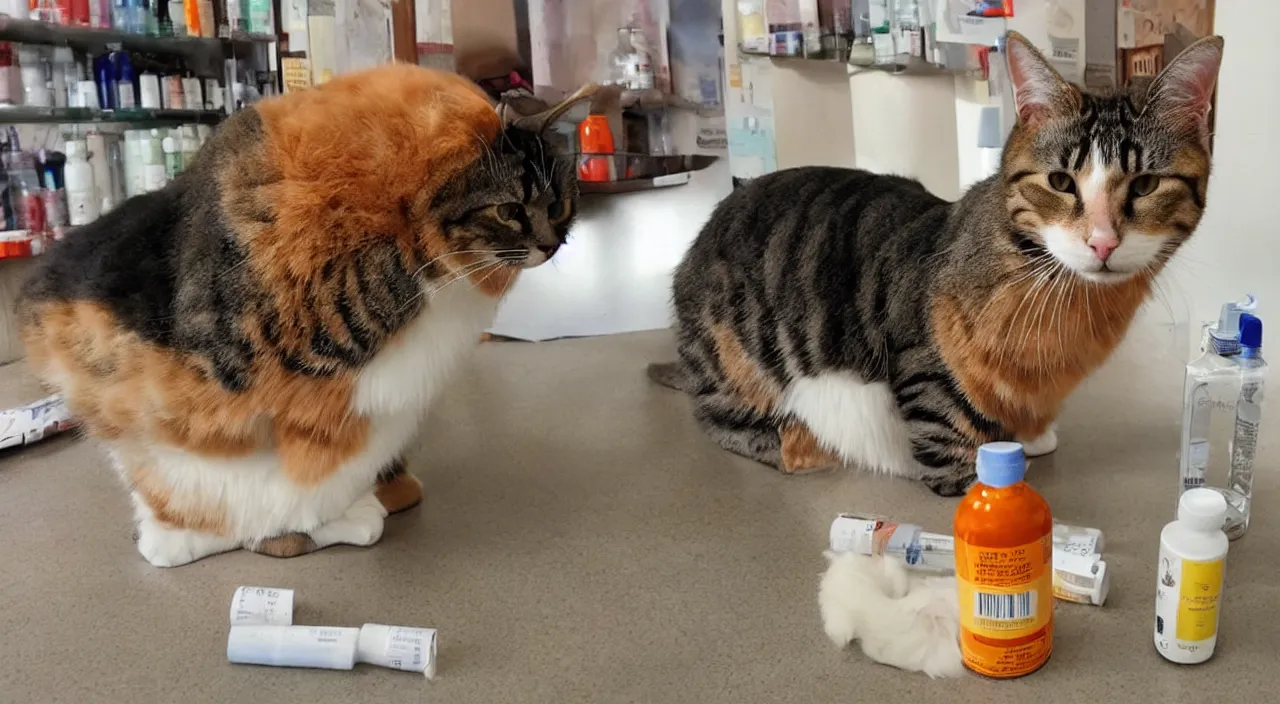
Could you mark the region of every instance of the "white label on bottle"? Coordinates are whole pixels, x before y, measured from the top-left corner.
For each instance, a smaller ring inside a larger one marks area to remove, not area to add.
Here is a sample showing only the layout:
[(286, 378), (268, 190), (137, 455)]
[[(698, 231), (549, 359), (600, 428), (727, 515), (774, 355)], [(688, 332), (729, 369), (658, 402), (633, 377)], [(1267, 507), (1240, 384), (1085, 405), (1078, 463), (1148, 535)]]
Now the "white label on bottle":
[(1054, 549), (1059, 550), (1067, 554), (1084, 557), (1096, 554), (1097, 537), (1089, 534), (1070, 534), (1064, 542), (1055, 545)]
[(168, 180), (164, 164), (146, 164), (143, 170), (144, 174), (143, 185), (144, 191), (148, 192), (158, 190), (162, 188), (166, 185)]
[(118, 91), (118, 103), (117, 107), (120, 109), (133, 109), (137, 107), (135, 98), (134, 87), (131, 82), (122, 81), (117, 83)]
[(1157, 567), (1156, 620), (1154, 630), (1155, 645), (1166, 657), (1176, 662), (1201, 662), (1211, 654), (1218, 627), (1218, 612), (1225, 558), (1207, 561), (1183, 560), (1162, 542)]
[(845, 515), (841, 515), (834, 520), (830, 530), (829, 539), (829, 548), (835, 552), (848, 552), (864, 555), (871, 555), (874, 547), (874, 532), (883, 523), (877, 520)]
[(70, 225), (75, 226), (85, 225), (97, 218), (97, 198), (96, 191), (76, 191), (68, 190), (66, 194), (68, 203)]

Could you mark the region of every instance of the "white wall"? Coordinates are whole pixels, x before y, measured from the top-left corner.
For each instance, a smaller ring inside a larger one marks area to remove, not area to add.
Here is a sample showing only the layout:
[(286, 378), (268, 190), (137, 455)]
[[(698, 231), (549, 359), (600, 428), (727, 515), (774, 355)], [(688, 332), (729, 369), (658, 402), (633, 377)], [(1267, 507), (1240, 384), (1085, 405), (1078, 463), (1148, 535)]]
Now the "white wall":
[(896, 76), (873, 70), (855, 70), (849, 77), (855, 163), (858, 168), (907, 176), (920, 180), (927, 188), (941, 197), (952, 199), (959, 197), (959, 169), (956, 120), (956, 98), (955, 81), (951, 75), (927, 76)]
[[(1280, 311), (1280, 138), (1280, 68), (1275, 61), (1275, 36), (1280, 24), (1280, 3), (1275, 0), (1218, 0), (1214, 28), (1225, 40), (1224, 60), (1219, 83), (1212, 177), (1205, 216), (1193, 241), (1180, 252), (1170, 282), (1189, 297), (1194, 321), (1215, 317), (1218, 305), (1249, 290), (1259, 295), (1263, 314)], [(1280, 340), (1280, 317), (1272, 316), (1271, 340)]]

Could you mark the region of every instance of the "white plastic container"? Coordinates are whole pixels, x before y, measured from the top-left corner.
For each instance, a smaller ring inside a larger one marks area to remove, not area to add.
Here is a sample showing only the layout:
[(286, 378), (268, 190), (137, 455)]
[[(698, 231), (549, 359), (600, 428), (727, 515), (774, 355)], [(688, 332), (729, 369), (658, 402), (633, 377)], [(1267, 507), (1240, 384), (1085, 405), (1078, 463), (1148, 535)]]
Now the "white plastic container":
[(65, 145), (66, 160), (64, 175), (69, 221), (72, 226), (86, 225), (99, 217), (100, 198), (95, 183), (93, 169), (88, 160), (88, 148), (85, 140), (70, 140)]
[(1230, 541), (1222, 530), (1228, 505), (1222, 494), (1211, 489), (1195, 488), (1183, 493), (1179, 501), (1177, 520), (1166, 525), (1161, 533), (1157, 580), (1156, 615), (1154, 631), (1154, 643), (1159, 653), (1173, 663), (1196, 664), (1207, 661), (1213, 654), (1216, 644), (1225, 561)]
[(230, 625), (292, 625), (295, 592), (291, 589), (269, 587), (239, 586), (233, 596), (229, 614)]
[(125, 189), (126, 197), (133, 197), (146, 192), (145, 185), (145, 156), (147, 132), (143, 130), (127, 130), (125, 134), (125, 139), (123, 155), (124, 159)]
[(139, 95), (140, 107), (146, 109), (160, 109), (162, 105), (160, 82), (157, 74), (149, 72), (145, 72), (139, 75)]
[(357, 646), (361, 628), (261, 625), (236, 625), (231, 627), (227, 648), (227, 660), (233, 663), (275, 666), (351, 670), (356, 662)]
[(436, 671), (437, 633), (435, 629), (392, 626), (377, 624), (364, 624), (360, 630), (357, 655), (357, 661), (383, 667), (421, 673), (428, 679), (434, 678)]
[(112, 179), (107, 138), (102, 132), (93, 131), (86, 136), (86, 143), (89, 152), (88, 160), (93, 172), (93, 178), (97, 193), (97, 201), (99, 205), (99, 216), (108, 212), (114, 208), (116, 203), (114, 195), (115, 188)]

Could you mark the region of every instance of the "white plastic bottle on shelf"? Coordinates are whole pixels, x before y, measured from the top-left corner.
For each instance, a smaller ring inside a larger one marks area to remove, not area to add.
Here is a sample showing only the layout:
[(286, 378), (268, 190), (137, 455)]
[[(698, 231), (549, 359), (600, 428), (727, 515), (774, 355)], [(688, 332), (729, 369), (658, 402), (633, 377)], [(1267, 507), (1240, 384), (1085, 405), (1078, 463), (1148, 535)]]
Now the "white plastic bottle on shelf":
[(143, 186), (144, 192), (151, 192), (163, 188), (168, 182), (165, 165), (162, 135), (160, 129), (152, 129), (144, 137), (142, 141), (144, 158), (143, 173), (144, 181)]
[(99, 216), (99, 197), (95, 183), (93, 169), (88, 160), (88, 148), (85, 140), (70, 140), (65, 144), (66, 162), (64, 169), (64, 176), (70, 225), (77, 226), (88, 224)]
[(1178, 664), (1195, 664), (1204, 662), (1212, 656), (1216, 645), (1220, 600), (1229, 541), (1223, 529), (1228, 503), (1221, 493), (1207, 488), (1195, 488), (1181, 494), (1176, 520), (1165, 526), (1160, 535), (1159, 561), (1157, 565), (1157, 592), (1155, 612), (1154, 641), (1157, 651), (1165, 658)]

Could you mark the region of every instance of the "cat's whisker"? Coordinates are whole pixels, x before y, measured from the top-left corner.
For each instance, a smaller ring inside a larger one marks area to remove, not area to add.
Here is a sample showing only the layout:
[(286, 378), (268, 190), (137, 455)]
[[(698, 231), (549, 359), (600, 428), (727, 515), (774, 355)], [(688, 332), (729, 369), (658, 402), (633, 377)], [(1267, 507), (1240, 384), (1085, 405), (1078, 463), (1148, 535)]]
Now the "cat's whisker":
[(498, 250), (475, 249), (471, 250), (460, 250), (448, 252), (435, 257), (422, 265), (412, 274), (413, 279), (417, 277), (427, 268), (432, 264), (447, 257), (468, 254), (493, 254), (497, 255), (520, 250)]

